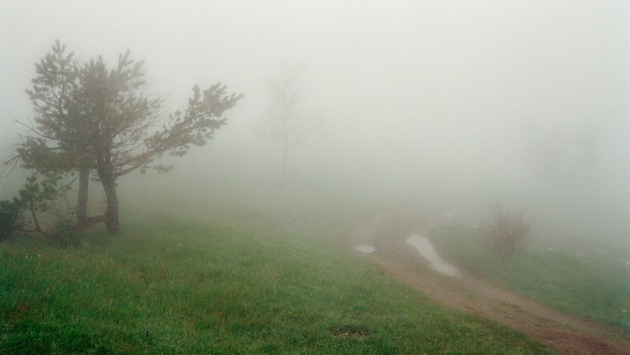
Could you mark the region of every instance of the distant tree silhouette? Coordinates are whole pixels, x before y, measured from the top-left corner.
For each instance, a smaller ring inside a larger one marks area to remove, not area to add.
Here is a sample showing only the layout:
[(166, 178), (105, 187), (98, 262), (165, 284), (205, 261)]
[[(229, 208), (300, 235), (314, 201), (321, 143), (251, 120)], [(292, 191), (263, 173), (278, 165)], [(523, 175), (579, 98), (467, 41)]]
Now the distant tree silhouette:
[(283, 177), (286, 177), (289, 161), (289, 151), (291, 143), (295, 138), (296, 132), (304, 116), (299, 110), (304, 94), (300, 80), (304, 70), (304, 65), (300, 63), (293, 63), (285, 61), (281, 71), (272, 83), (272, 105), (269, 114), (271, 119), (270, 132), (271, 138), (279, 141), (282, 147), (282, 161), (281, 172)]

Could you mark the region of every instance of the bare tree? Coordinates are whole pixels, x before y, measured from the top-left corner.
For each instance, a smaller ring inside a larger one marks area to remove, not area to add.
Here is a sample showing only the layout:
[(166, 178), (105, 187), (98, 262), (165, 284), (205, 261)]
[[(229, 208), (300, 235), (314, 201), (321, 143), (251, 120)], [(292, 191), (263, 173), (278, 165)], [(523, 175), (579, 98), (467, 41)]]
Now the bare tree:
[(282, 151), (282, 161), (281, 172), (283, 177), (286, 177), (289, 161), (289, 154), (290, 146), (295, 143), (300, 127), (303, 126), (303, 122), (305, 115), (301, 107), (303, 103), (305, 94), (302, 79), (305, 68), (301, 62), (293, 62), (285, 61), (279, 74), (272, 83), (272, 102), (269, 114), (271, 120), (268, 128), (271, 138), (280, 142)]
[(522, 244), (523, 240), (528, 236), (533, 218), (526, 219), (524, 211), (514, 214), (509, 213), (502, 205), (497, 203), (495, 206), (495, 213), (493, 221), (489, 223), (483, 224), (483, 233), (489, 246), (498, 258), (505, 259), (511, 257)]

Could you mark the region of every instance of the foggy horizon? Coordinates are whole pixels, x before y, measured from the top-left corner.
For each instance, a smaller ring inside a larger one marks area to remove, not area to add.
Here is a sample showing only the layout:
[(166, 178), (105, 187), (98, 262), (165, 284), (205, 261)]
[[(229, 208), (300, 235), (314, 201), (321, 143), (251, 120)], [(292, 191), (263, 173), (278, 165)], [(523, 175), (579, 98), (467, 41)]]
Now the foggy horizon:
[[(149, 95), (164, 97), (163, 114), (183, 108), (195, 83), (204, 88), (218, 81), (226, 84), (229, 92), (243, 93), (245, 98), (226, 114), (228, 122), (206, 146), (193, 150), (181, 159), (167, 159), (176, 169), (165, 176), (146, 175), (155, 186), (207, 176), (218, 184), (229, 181), (231, 187), (265, 185), (277, 177), (281, 161), (279, 144), (264, 135), (272, 103), (271, 86), (287, 61), (303, 63), (304, 69), (299, 79), (304, 89), (301, 111), (302, 124), (289, 151), (289, 179), (310, 182), (309, 188), (329, 186), (349, 187), (358, 193), (388, 194), (400, 202), (433, 194), (449, 196), (463, 213), (475, 213), (473, 205), (483, 205), (497, 200), (538, 213), (537, 219), (561, 218), (628, 242), (630, 222), (630, 4), (622, 1), (519, 1), (505, 2), (480, 1), (322, 2), (296, 1), (199, 1), (180, 3), (168, 1), (107, 2), (85, 1), (44, 2), (32, 1), (1, 1), (0, 6), (1, 109), (0, 134), (2, 160), (9, 156), (25, 129), (13, 120), (27, 123), (35, 115), (25, 90), (30, 88), (36, 64), (58, 39), (83, 62), (102, 55), (111, 67), (120, 53), (130, 50), (133, 59), (144, 62)], [(1, 189), (1, 198), (9, 198), (18, 191)]]

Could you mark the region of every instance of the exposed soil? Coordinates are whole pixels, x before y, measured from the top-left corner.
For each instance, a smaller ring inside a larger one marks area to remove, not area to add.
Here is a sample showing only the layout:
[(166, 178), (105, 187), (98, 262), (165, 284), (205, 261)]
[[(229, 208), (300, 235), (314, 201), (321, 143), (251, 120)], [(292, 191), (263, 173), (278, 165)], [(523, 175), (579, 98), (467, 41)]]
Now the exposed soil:
[(363, 255), (371, 261), (401, 281), (436, 301), (453, 308), (499, 322), (522, 332), (538, 340), (563, 354), (630, 354), (630, 344), (620, 331), (604, 325), (570, 316), (548, 308), (503, 289), (466, 271), (457, 265), (462, 277), (450, 277), (439, 273), (429, 268), (427, 262), (419, 256), (417, 251), (406, 242), (406, 237), (412, 234), (421, 234), (429, 237), (428, 232), (404, 215), (398, 214), (381, 215), (369, 216), (355, 228), (348, 239), (348, 246), (353, 247), (357, 245), (372, 245), (376, 247), (376, 252)]

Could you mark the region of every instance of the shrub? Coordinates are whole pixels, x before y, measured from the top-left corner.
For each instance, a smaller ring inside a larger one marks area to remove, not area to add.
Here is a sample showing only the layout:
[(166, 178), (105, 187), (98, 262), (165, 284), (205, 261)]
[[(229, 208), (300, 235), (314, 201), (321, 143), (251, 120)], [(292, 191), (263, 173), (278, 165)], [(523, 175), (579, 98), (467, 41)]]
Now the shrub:
[(482, 225), (485, 239), (493, 253), (500, 258), (503, 259), (511, 257), (520, 246), (529, 233), (533, 218), (526, 220), (522, 211), (515, 214), (511, 214), (502, 206), (497, 204), (495, 208), (495, 214), (492, 222)]
[(0, 202), (0, 241), (8, 239), (17, 234), (25, 235), (34, 233), (47, 237), (56, 245), (65, 246), (69, 245), (76, 246), (78, 239), (73, 233), (71, 221), (72, 214), (64, 213), (64, 209), (59, 207), (67, 200), (62, 192), (67, 191), (67, 186), (58, 187), (57, 183), (62, 176), (50, 175), (44, 175), (42, 180), (37, 174), (33, 174), (27, 178), (24, 186), (12, 201), (6, 200)]
[(12, 201), (4, 200), (0, 202), (0, 241), (2, 241), (11, 238), (20, 228), (19, 218), (20, 214), (20, 204), (16, 201)]

